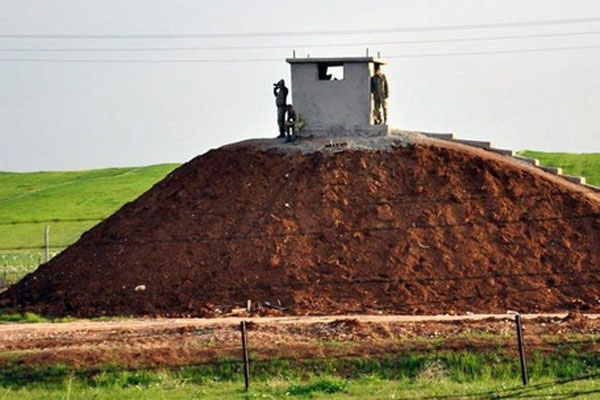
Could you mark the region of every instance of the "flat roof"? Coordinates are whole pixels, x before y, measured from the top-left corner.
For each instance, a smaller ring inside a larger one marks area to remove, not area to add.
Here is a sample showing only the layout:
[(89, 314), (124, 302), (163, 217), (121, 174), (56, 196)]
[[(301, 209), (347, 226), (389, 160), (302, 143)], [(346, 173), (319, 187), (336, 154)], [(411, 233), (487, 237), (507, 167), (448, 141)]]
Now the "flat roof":
[(365, 63), (386, 64), (387, 62), (384, 58), (370, 57), (333, 57), (329, 58), (323, 57), (316, 57), (314, 58), (308, 57), (306, 58), (286, 58), (286, 62), (291, 64), (298, 63)]

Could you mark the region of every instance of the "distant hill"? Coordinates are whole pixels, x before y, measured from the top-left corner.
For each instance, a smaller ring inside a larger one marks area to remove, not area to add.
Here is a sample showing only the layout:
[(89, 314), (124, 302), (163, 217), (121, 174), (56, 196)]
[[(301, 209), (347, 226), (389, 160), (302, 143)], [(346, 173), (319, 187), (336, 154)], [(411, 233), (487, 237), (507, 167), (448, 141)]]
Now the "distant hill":
[(582, 154), (564, 153), (541, 152), (537, 151), (526, 150), (518, 153), (527, 157), (539, 159), (541, 164), (548, 166), (561, 167), (566, 174), (586, 177), (588, 183), (596, 186), (600, 186), (600, 153), (586, 153)]
[[(0, 248), (43, 246), (43, 234), (46, 223), (50, 226), (51, 245), (65, 246), (74, 242), (84, 232), (96, 224), (102, 219), (112, 214), (124, 204), (136, 198), (176, 168), (180, 164), (162, 164), (143, 167), (114, 168), (80, 171), (19, 173), (9, 172), (0, 172)], [(88, 221), (74, 222), (53, 222), (29, 223), (27, 221), (63, 220), (84, 219)], [(19, 221), (19, 224), (5, 224)]]

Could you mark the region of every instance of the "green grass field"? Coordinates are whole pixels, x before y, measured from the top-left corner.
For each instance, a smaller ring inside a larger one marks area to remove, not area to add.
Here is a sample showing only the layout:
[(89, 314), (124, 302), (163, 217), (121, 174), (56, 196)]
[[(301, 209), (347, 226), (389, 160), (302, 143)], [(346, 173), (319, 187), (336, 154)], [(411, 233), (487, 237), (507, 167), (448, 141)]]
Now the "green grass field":
[(527, 150), (518, 153), (526, 157), (535, 158), (540, 160), (541, 165), (559, 167), (563, 168), (563, 172), (566, 174), (586, 177), (588, 183), (596, 186), (600, 186), (600, 153), (586, 153), (582, 154), (562, 153), (552, 153)]
[(534, 352), (529, 362), (530, 386), (522, 387), (518, 359), (500, 352), (476, 353), (465, 351), (424, 354), (399, 354), (380, 359), (307, 360), (302, 362), (277, 360), (251, 364), (250, 392), (245, 393), (240, 360), (216, 362), (212, 365), (130, 370), (109, 366), (92, 371), (74, 369), (64, 366), (29, 367), (8, 363), (0, 372), (0, 399), (223, 399), (373, 399), (428, 399), (563, 398), (596, 399), (600, 394), (600, 363), (597, 355), (584, 355), (570, 349), (547, 354)]
[[(12, 282), (33, 269), (43, 260), (44, 254), (41, 249), (11, 250), (17, 248), (41, 247), (44, 243), (44, 229), (47, 224), (50, 228), (51, 256), (78, 239), (80, 235), (114, 212), (126, 203), (133, 200), (163, 178), (180, 164), (162, 164), (144, 167), (114, 168), (83, 171), (22, 173), (0, 172), (0, 261), (0, 279)], [(74, 219), (87, 219), (80, 222), (30, 222), (52, 220), (72, 220)]]

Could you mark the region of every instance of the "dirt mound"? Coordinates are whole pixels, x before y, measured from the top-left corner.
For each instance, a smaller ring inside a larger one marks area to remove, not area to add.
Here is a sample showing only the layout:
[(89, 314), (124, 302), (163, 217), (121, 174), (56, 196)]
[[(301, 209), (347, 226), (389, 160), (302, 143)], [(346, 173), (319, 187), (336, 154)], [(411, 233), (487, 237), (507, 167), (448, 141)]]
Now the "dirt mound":
[(133, 202), (82, 236), (80, 240), (1, 295), (0, 305), (44, 314), (82, 316), (117, 315), (212, 316), (245, 305), (251, 299), (253, 313), (311, 314), (385, 312), (408, 314), (426, 313), (504, 312), (508, 309), (524, 312), (573, 310), (600, 311), (600, 200), (558, 179), (485, 151), (431, 141), (383, 150), (286, 151), (242, 145), (213, 150), (185, 164)]

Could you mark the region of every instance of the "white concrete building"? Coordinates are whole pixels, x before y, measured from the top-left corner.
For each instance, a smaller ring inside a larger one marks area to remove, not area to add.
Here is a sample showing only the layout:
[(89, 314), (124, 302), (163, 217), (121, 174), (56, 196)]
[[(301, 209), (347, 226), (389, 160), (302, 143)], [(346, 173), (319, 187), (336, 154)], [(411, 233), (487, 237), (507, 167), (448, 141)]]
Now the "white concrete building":
[(300, 113), (305, 123), (305, 127), (300, 131), (300, 136), (367, 136), (387, 134), (389, 128), (385, 125), (373, 125), (373, 103), (370, 91), (370, 80), (374, 73), (376, 65), (384, 65), (385, 60), (373, 57), (344, 57), (342, 58), (289, 58), (285, 60), (291, 64), (291, 81), (292, 103), (297, 113)]

